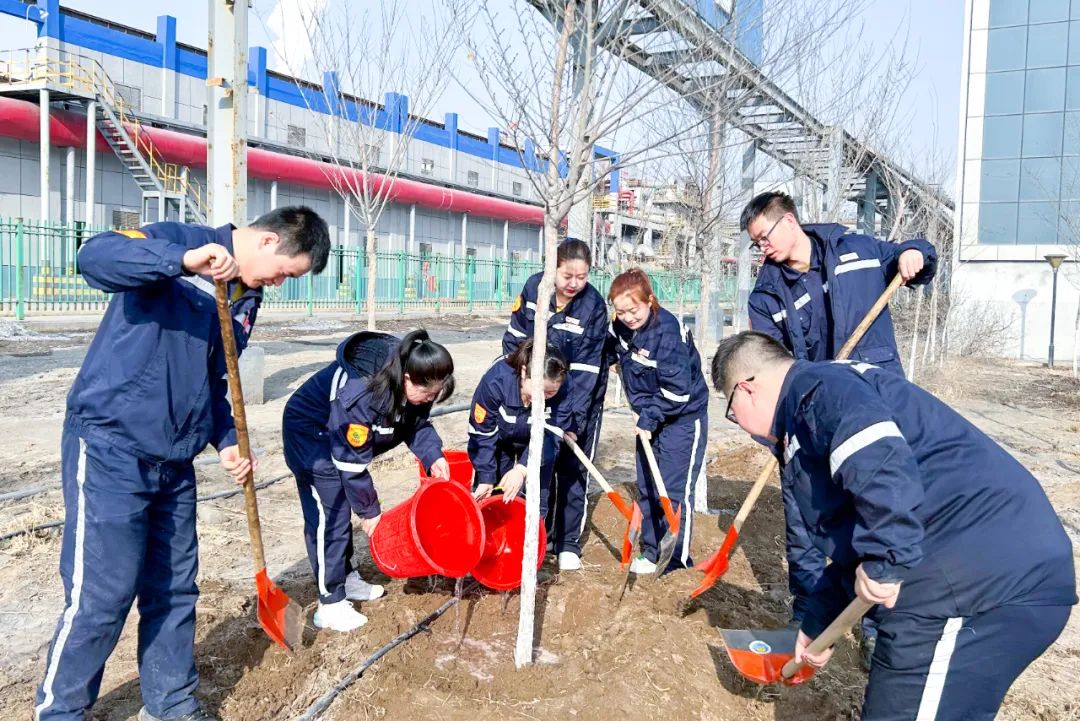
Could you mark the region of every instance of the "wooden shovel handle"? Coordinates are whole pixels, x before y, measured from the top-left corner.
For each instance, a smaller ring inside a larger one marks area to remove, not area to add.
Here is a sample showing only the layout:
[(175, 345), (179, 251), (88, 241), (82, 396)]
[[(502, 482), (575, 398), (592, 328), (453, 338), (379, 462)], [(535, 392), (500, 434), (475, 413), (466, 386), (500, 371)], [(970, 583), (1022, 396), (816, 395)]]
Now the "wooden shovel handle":
[[(226, 362), (229, 386), (232, 398), (232, 410), (235, 422), (240, 458), (250, 458), (250, 444), (246, 421), (246, 416), (238, 362), (238, 355), (229, 303), (227, 286), (225, 281), (215, 280), (216, 302)], [(261, 527), (253, 478), (253, 473), (249, 470), (243, 485), (249, 536), (256, 573), (265, 568), (265, 558), (261, 533)]]
[(638, 436), (641, 443), (656, 487), (661, 498), (668, 498), (667, 490), (661, 475), (651, 446), (651, 442), (640, 436)]
[(605, 493), (611, 493), (614, 489), (606, 480), (576, 442), (571, 438), (564, 434), (562, 437), (563, 442), (569, 447), (578, 459), (595, 479)]
[[(805, 653), (815, 655), (831, 647), (850, 628), (875, 605), (856, 597), (823, 632), (814, 639), (807, 648)], [(789, 679), (795, 675), (805, 662), (796, 662), (793, 657), (782, 667), (781, 674), (783, 679)]]

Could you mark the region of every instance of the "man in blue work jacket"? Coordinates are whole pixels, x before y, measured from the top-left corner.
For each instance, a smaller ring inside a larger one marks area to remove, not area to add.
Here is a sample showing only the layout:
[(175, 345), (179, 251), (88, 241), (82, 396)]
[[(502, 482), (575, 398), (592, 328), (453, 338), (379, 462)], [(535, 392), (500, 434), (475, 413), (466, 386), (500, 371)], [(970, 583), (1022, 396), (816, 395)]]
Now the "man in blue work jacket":
[[(915, 239), (901, 243), (887, 243), (868, 236), (850, 233), (840, 224), (800, 224), (792, 197), (780, 192), (766, 192), (755, 196), (742, 212), (741, 225), (754, 246), (762, 250), (765, 260), (748, 301), (750, 327), (780, 341), (798, 359), (817, 361), (832, 360), (897, 272), (910, 286), (931, 282), (936, 269), (936, 249), (925, 240)], [(903, 373), (889, 309), (885, 307), (850, 356), (898, 373)], [(861, 625), (863, 665), (868, 671), (877, 635), (872, 619), (865, 619)]]
[[(768, 192), (757, 195), (744, 209), (740, 223), (753, 245), (761, 250), (765, 259), (748, 302), (750, 327), (777, 339), (798, 359), (815, 361), (832, 360), (897, 272), (908, 285), (926, 284), (934, 278), (937, 257), (935, 248), (922, 238), (899, 243), (890, 243), (850, 232), (840, 224), (800, 224), (792, 197), (780, 192)], [(850, 357), (902, 373), (891, 317), (886, 307)]]
[(240, 458), (227, 392), (225, 357), (216, 307), (214, 280), (228, 281), (238, 346), (245, 347), (261, 296), (261, 287), (325, 268), (330, 245), (326, 222), (308, 207), (286, 207), (269, 212), (244, 228), (158, 223), (135, 230), (106, 232), (89, 239), (78, 252), (79, 271), (91, 287), (114, 294), (68, 396), (61, 448), (65, 520), (60, 570), (65, 590), (65, 609), (56, 628), (35, 707), (36, 720), (82, 721), (97, 698), (106, 660), (115, 646), (133, 601), (139, 602), (138, 655), (143, 702), (139, 721), (212, 721), (194, 697), (198, 679), (194, 659), (197, 558), (194, 458), (209, 442), (218, 450), (222, 466), (239, 482), (256, 462)]
[[(856, 595), (870, 604), (880, 629), (862, 713), (863, 721), (930, 719), (937, 721), (992, 721), (1014, 679), (1060, 635), (1077, 600), (1072, 544), (1037, 480), (1013, 457), (951, 408), (914, 384), (875, 365), (856, 361), (821, 363), (793, 360), (785, 348), (767, 335), (750, 331), (722, 340), (712, 363), (713, 383), (728, 399), (727, 417), (755, 437), (768, 441), (781, 464), (789, 572), (802, 618), (795, 656), (820, 669), (832, 653), (804, 654), (807, 647)], [(821, 555), (832, 559), (822, 573), (818, 566)]]

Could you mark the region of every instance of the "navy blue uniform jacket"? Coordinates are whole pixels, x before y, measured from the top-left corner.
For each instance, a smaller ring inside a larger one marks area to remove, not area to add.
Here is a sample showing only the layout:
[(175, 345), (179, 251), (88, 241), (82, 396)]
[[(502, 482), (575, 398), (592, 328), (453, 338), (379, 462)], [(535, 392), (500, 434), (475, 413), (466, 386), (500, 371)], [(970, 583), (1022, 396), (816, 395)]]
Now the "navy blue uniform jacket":
[[(1076, 602), (1072, 547), (1057, 516), (1035, 477), (1008, 453), (947, 405), (900, 376), (861, 362), (814, 363), (798, 361), (783, 382), (772, 435), (781, 440), (776, 451), (782, 463), (782, 490), (786, 518), (790, 583), (804, 632), (816, 637), (853, 597), (854, 568), (861, 562), (872, 580), (903, 581), (895, 611), (933, 618), (969, 617), (1003, 605), (1068, 605)], [(833, 562), (823, 571), (825, 556)]]
[[(569, 375), (573, 385), (568, 403), (575, 416), (575, 425), (579, 432), (585, 432), (588, 414), (593, 405), (602, 399), (606, 389), (608, 364), (604, 362), (608, 318), (606, 301), (591, 284), (587, 284), (563, 309), (557, 311), (553, 295), (551, 311), (548, 321), (548, 342), (559, 349), (569, 365)], [(538, 286), (543, 274), (538, 272), (528, 279), (514, 305), (510, 320), (503, 338), (503, 354), (511, 354), (525, 339), (533, 336)]]
[[(468, 452), (474, 468), (476, 484), (498, 484), (500, 480), (496, 455), (497, 446), (507, 442), (522, 446), (518, 460), (521, 465), (527, 465), (529, 456), (529, 439), (532, 425), (531, 408), (524, 405), (521, 398), (519, 377), (504, 358), (500, 358), (486, 371), (473, 395), (469, 431)], [(575, 432), (574, 419), (567, 399), (572, 393), (572, 380), (567, 378), (555, 396), (545, 401), (545, 426), (550, 432), (545, 433), (542, 463), (554, 462), (558, 440), (564, 431)]]
[(691, 334), (672, 313), (662, 308), (651, 312), (647, 323), (639, 330), (633, 331), (618, 320), (612, 321), (609, 328), (629, 404), (638, 415), (637, 427), (652, 432), (660, 425), (685, 416), (693, 417), (707, 409), (708, 391), (701, 368), (700, 359)]
[[(804, 294), (796, 299), (785, 281), (780, 265), (767, 260), (760, 270), (755, 287), (749, 298), (748, 307), (751, 329), (770, 335), (790, 350), (796, 359), (820, 361), (830, 360), (842, 346), (897, 272), (899, 255), (908, 249), (917, 249), (924, 255), (925, 266), (910, 284), (917, 285), (931, 282), (936, 271), (937, 257), (935, 248), (924, 239), (914, 239), (901, 243), (887, 243), (868, 236), (848, 232), (844, 226), (836, 224), (811, 224), (801, 226), (824, 259), (825, 277), (822, 285), (832, 324), (821, 318), (814, 326), (824, 331), (831, 326), (831, 338), (821, 338), (818, 346), (821, 357), (810, 357), (808, 350), (814, 342), (804, 337), (800, 315), (821, 304), (821, 299), (813, 299)], [(850, 357), (898, 371), (901, 367), (891, 316), (885, 308)]]
[[(381, 512), (379, 500), (368, 468), (373, 458), (405, 442), (427, 468), (442, 457), (442, 443), (429, 418), (432, 404), (417, 405), (407, 404), (400, 415), (391, 410), (389, 400), (377, 398), (369, 387), (369, 374), (383, 365), (380, 361), (396, 350), (400, 339), (363, 332), (352, 336), (338, 346), (336, 361), (309, 378), (293, 395), (286, 407), (285, 422), (290, 431), (306, 419), (315, 430), (309, 461), (313, 474), (339, 476), (353, 512), (362, 518), (373, 518)], [(352, 343), (369, 339), (371, 363), (359, 370), (346, 360), (346, 350)]]
[[(188, 462), (209, 443), (219, 450), (237, 442), (228, 396), (226, 369), (212, 279), (183, 272), (182, 259), (185, 252), (215, 241), (232, 252), (232, 225), (216, 228), (168, 222), (148, 225), (137, 231), (106, 232), (88, 239), (78, 253), (79, 269), (89, 286), (114, 294), (67, 399), (67, 424), (76, 434), (108, 443), (151, 463)], [(261, 291), (245, 289), (237, 280), (230, 284), (235, 335), (240, 352), (246, 346), (261, 299)]]

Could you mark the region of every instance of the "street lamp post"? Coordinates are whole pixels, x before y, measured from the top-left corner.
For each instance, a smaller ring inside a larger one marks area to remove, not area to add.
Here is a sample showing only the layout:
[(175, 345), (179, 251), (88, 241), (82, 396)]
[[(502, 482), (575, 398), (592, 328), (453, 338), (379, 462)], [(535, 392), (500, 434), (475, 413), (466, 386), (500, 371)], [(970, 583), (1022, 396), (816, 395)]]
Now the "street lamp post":
[(1056, 303), (1058, 271), (1066, 256), (1061, 254), (1047, 254), (1044, 257), (1051, 266), (1053, 271), (1052, 297), (1051, 310), (1051, 318), (1049, 342), (1048, 355), (1048, 367), (1052, 369), (1054, 366), (1054, 342), (1056, 315)]

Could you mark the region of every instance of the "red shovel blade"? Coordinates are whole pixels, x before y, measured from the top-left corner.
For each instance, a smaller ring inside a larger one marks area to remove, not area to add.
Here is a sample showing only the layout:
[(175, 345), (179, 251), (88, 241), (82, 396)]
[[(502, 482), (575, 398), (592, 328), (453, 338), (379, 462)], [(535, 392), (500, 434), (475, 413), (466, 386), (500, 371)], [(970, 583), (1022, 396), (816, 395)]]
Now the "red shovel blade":
[(626, 520), (631, 520), (633, 513), (625, 501), (616, 491), (612, 490), (606, 494)]
[(765, 630), (721, 629), (720, 633), (729, 657), (735, 667), (744, 677), (761, 684), (768, 684), (780, 682), (790, 685), (796, 685), (804, 682), (814, 675), (814, 668), (805, 665), (799, 668), (791, 678), (785, 679), (782, 672), (784, 665), (794, 658), (796, 631), (791, 629)]
[(632, 503), (631, 513), (623, 540), (621, 564), (625, 568), (630, 562), (632, 558), (635, 545), (640, 534), (642, 521), (642, 515), (639, 507), (637, 503)]
[(256, 575), (256, 582), (258, 598), (257, 607), (257, 617), (261, 627), (272, 640), (287, 651), (291, 651), (301, 643), (303, 630), (303, 610), (281, 589), (270, 579), (264, 567)]
[(698, 567), (706, 574), (700, 585), (691, 593), (691, 598), (696, 598), (713, 586), (716, 581), (728, 570), (730, 556), (739, 535), (738, 531), (733, 524), (729, 529), (722, 545), (717, 551)]
[(677, 512), (673, 508), (671, 501), (669, 497), (664, 496), (659, 499), (664, 511), (665, 517), (668, 523), (670, 532), (672, 536), (678, 536), (681, 523), (681, 505)]

